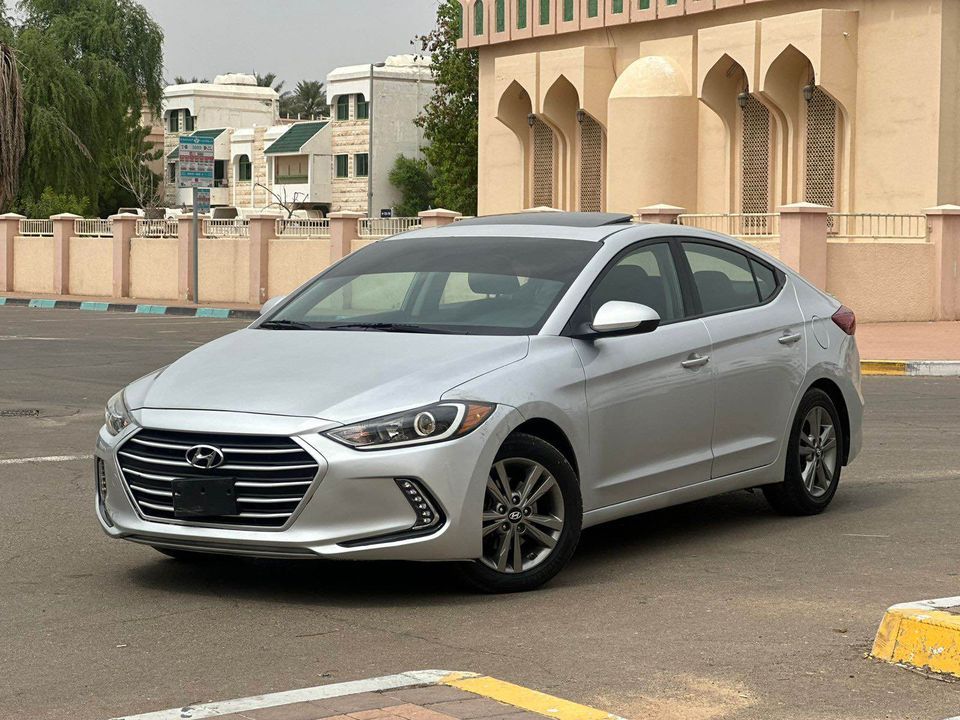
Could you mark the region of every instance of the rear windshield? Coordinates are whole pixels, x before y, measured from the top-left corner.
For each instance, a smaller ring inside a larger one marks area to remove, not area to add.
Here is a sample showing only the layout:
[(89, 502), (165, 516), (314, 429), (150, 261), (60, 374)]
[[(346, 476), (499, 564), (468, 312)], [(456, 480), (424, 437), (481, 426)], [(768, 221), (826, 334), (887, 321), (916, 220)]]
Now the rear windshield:
[(262, 326), (266, 329), (301, 329), (525, 335), (538, 332), (554, 307), (597, 250), (600, 243), (563, 239), (434, 237), (384, 241), (363, 248), (320, 276)]

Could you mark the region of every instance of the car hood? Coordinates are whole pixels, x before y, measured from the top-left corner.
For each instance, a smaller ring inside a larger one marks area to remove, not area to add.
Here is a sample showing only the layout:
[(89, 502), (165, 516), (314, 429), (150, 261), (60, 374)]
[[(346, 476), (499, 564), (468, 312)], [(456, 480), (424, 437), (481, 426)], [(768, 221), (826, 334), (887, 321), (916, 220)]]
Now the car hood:
[(132, 410), (144, 408), (228, 411), (309, 417), (347, 423), (410, 409), (439, 400), (443, 393), (476, 377), (526, 357), (530, 339), (516, 336), (477, 336), (345, 331), (277, 331), (245, 329), (214, 341), (187, 354), (154, 377), (148, 388), (128, 388), (127, 401)]

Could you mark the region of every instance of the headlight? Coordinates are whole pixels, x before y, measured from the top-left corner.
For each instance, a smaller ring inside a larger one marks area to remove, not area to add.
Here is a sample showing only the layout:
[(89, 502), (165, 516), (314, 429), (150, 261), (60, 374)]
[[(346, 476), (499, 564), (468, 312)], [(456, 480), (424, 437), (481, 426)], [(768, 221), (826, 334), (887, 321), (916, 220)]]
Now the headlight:
[(112, 436), (116, 436), (129, 425), (133, 423), (133, 419), (123, 397), (123, 391), (120, 391), (111, 398), (107, 403), (105, 410), (105, 423), (108, 433)]
[(332, 439), (356, 449), (373, 450), (431, 443), (464, 436), (480, 426), (492, 413), (495, 408), (493, 404), (474, 402), (443, 402), (429, 406), (346, 426), (324, 433)]

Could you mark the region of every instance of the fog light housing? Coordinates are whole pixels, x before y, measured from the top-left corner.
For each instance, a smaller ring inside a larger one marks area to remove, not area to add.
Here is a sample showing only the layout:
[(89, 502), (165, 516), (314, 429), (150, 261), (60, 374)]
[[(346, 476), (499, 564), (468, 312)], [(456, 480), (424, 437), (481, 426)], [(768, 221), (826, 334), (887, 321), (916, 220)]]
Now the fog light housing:
[(107, 489), (107, 481), (104, 461), (99, 458), (95, 458), (95, 476), (98, 505), (105, 521), (109, 526), (113, 526), (112, 520), (106, 507)]
[(416, 515), (416, 520), (411, 530), (423, 530), (437, 526), (442, 522), (443, 516), (432, 497), (417, 480), (403, 478), (397, 478), (395, 481)]

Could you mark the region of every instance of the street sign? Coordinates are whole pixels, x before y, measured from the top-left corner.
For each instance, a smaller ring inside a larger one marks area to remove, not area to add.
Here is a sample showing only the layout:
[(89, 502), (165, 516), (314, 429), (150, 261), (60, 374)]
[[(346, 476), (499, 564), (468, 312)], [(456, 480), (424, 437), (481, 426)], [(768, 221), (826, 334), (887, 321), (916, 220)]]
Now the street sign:
[(210, 212), (211, 204), (211, 190), (208, 188), (195, 188), (194, 201), (198, 214), (205, 214)]
[(388, 208), (386, 209), (380, 209), (380, 219), (389, 219), (393, 217), (393, 208)]
[(184, 136), (179, 138), (178, 177), (178, 187), (183, 188), (200, 187), (211, 188), (214, 183), (214, 149), (215, 139), (210, 137)]

